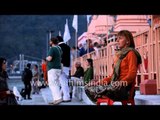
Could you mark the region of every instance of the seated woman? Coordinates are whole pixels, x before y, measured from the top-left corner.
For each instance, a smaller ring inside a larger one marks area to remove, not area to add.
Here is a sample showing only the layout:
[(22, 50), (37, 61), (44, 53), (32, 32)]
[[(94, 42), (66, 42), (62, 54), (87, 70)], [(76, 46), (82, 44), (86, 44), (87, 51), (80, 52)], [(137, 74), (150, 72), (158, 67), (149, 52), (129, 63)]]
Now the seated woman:
[(117, 36), (117, 41), (120, 49), (116, 55), (117, 59), (113, 62), (115, 62), (114, 65), (113, 74), (110, 76), (99, 81), (94, 84), (91, 82), (93, 84), (87, 84), (85, 87), (85, 91), (88, 97), (94, 102), (98, 101), (97, 100), (97, 98), (104, 96), (111, 98), (113, 100), (124, 100), (128, 99), (129, 94), (129, 90), (130, 90), (132, 85), (135, 84), (136, 77), (137, 73), (138, 65), (142, 63), (141, 57), (137, 50), (136, 51), (135, 46), (133, 38), (132, 33), (127, 30), (123, 30), (119, 32)]
[(1, 57), (0, 60), (0, 105), (18, 105), (17, 101), (15, 97), (15, 96), (11, 90), (9, 90), (7, 82), (8, 76), (6, 70), (6, 66), (7, 62), (6, 64), (6, 59)]
[(84, 83), (84, 85), (88, 84), (94, 77), (94, 73), (93, 64), (93, 60), (89, 58), (89, 59), (86, 60), (86, 64), (88, 68), (87, 69), (84, 73), (84, 79), (83, 77)]

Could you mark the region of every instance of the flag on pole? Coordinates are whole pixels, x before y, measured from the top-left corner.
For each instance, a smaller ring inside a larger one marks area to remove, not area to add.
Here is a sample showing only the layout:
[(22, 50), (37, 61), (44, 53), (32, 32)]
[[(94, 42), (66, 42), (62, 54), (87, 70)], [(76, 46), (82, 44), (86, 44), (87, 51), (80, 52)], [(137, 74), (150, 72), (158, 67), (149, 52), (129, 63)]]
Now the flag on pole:
[(74, 15), (72, 24), (73, 28), (77, 31), (75, 32), (78, 32), (78, 15)]
[(61, 36), (61, 31), (59, 31), (59, 36)]
[(65, 29), (63, 37), (65, 43), (71, 39), (70, 33), (68, 25), (68, 20), (66, 19)]
[(92, 15), (87, 15), (87, 24), (91, 23), (90, 22), (90, 19)]

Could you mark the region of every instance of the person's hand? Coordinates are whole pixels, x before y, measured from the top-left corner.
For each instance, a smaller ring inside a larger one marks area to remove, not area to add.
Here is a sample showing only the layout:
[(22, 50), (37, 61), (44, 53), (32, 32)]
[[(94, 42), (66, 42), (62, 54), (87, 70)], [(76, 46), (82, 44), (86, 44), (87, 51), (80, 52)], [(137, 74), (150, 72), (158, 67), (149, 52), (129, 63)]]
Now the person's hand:
[(6, 90), (6, 94), (11, 94), (11, 91), (9, 89), (7, 92)]

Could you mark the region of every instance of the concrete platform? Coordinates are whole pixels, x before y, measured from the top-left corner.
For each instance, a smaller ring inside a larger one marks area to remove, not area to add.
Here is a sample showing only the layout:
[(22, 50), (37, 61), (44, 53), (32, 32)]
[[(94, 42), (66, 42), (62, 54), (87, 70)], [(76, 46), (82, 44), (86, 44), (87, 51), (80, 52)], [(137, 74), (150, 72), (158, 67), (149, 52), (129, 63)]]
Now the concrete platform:
[[(20, 105), (49, 105), (48, 103), (52, 101), (52, 98), (51, 93), (49, 88), (48, 87), (46, 88), (41, 89), (41, 90), (40, 94), (36, 94), (32, 95), (32, 100), (26, 100), (18, 101)], [(141, 96), (140, 91), (136, 91), (135, 102), (136, 105), (160, 105), (160, 95), (142, 95)], [(93, 104), (85, 94), (84, 89), (83, 91), (83, 87), (78, 89), (81, 89), (81, 92), (80, 90), (76, 91), (78, 92), (77, 97), (77, 98), (72, 99), (72, 101), (70, 102), (66, 102), (68, 103), (63, 102), (60, 104), (58, 105), (65, 105), (63, 106), (72, 105), (96, 105), (94, 104)], [(123, 105), (119, 102), (115, 102), (114, 105)], [(104, 103), (102, 104), (100, 105), (108, 105)]]
[(17, 102), (21, 105), (47, 105), (45, 102), (43, 96), (42, 98), (42, 93), (38, 93), (40, 94), (35, 94), (31, 96), (32, 99), (31, 100), (25, 99), (27, 100), (23, 99), (20, 101)]
[[(39, 94), (35, 94), (31, 96), (32, 98), (32, 100), (26, 100), (28, 99), (24, 100), (24, 99), (20, 101), (17, 102), (21, 105), (49, 105), (48, 103), (53, 101), (52, 98), (51, 92), (49, 88), (48, 87), (46, 88), (41, 89)], [(77, 98), (73, 98), (71, 102), (63, 102), (58, 105), (88, 105), (83, 101), (77, 99)]]
[(160, 95), (142, 95), (141, 96), (140, 91), (136, 91), (135, 102), (136, 105), (160, 105)]
[[(49, 104), (48, 103), (53, 101), (52, 98), (51, 92), (49, 88), (47, 87), (48, 88), (41, 89), (41, 92), (45, 102), (45, 104)], [(63, 102), (58, 105), (88, 105), (83, 101), (79, 100), (76, 98), (75, 98), (70, 101), (72, 102)]]
[[(160, 105), (160, 95), (141, 95), (139, 90), (136, 91), (135, 100), (135, 105)], [(83, 93), (81, 93), (80, 92), (76, 94), (81, 94), (83, 95), (76, 95), (78, 96), (82, 96), (82, 100), (88, 105), (93, 105), (95, 104), (91, 102), (86, 95), (84, 91), (84, 88), (82, 87), (77, 88), (82, 90), (78, 90), (82, 92)], [(122, 105), (121, 102), (115, 102), (114, 105)], [(105, 102), (104, 105), (106, 105)]]

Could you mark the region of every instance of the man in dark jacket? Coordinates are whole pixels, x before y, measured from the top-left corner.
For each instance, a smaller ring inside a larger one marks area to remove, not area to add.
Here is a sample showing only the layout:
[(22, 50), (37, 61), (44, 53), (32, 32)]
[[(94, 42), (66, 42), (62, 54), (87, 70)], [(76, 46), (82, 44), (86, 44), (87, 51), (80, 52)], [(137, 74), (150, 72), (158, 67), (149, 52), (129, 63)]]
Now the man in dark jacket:
[(27, 95), (29, 100), (33, 98), (30, 97), (31, 93), (31, 87), (32, 75), (32, 71), (29, 69), (31, 69), (31, 65), (32, 64), (28, 63), (26, 69), (25, 67), (24, 72), (22, 78), (25, 88), (24, 100), (25, 98), (26, 100), (26, 95)]
[(76, 71), (74, 74), (75, 75), (72, 75), (70, 83), (70, 86), (73, 86), (72, 94), (72, 98), (75, 98), (75, 93), (76, 95), (75, 91), (76, 93), (76, 86), (79, 85), (83, 85), (83, 81), (81, 77), (84, 77), (84, 70), (81, 66), (81, 63), (79, 62), (77, 62), (75, 63)]
[(68, 80), (69, 76), (70, 62), (70, 47), (66, 44), (63, 42), (63, 38), (61, 36), (57, 36), (57, 38), (59, 41), (58, 45), (60, 46), (63, 52), (62, 57), (62, 58), (61, 62), (63, 67), (62, 68), (62, 73), (59, 79), (60, 81), (61, 87), (63, 94), (63, 100), (64, 102), (68, 102), (72, 101), (70, 99), (70, 92), (68, 84), (69, 78)]
[(76, 68), (76, 72), (75, 72), (73, 76), (72, 74), (72, 77), (76, 77), (79, 78), (84, 76), (84, 70), (81, 66), (81, 63), (80, 62), (76, 62), (75, 66)]

